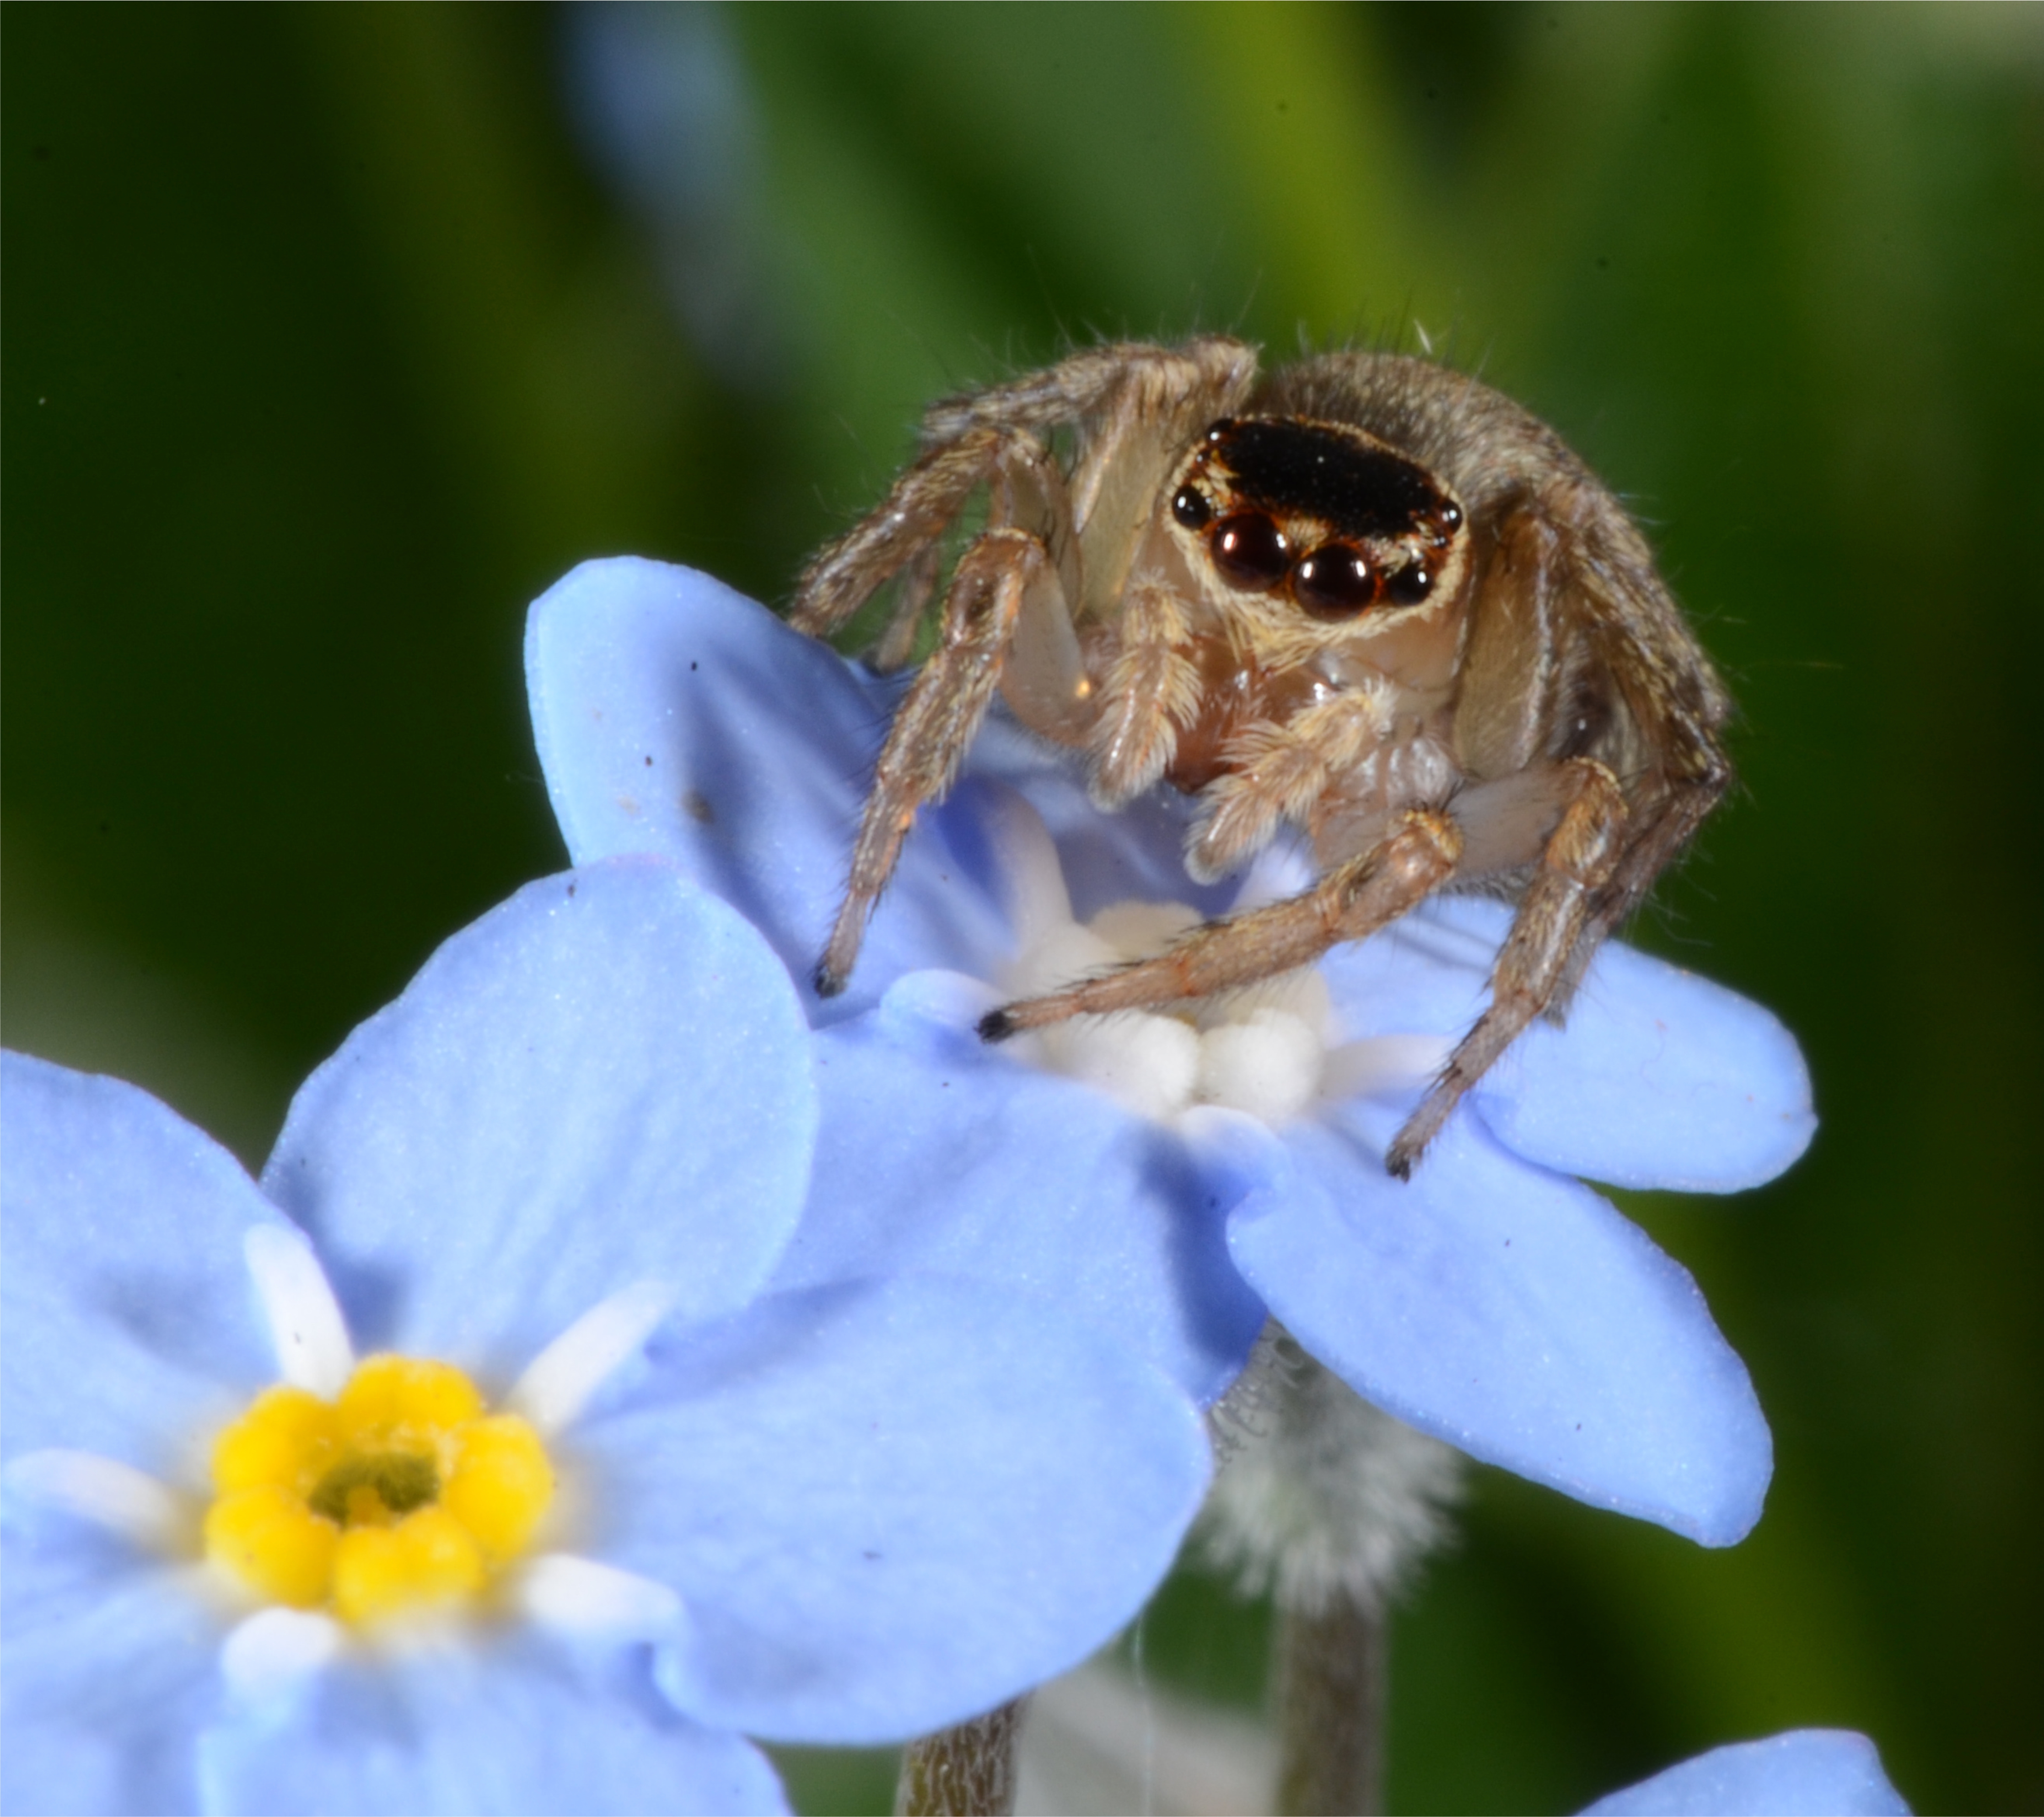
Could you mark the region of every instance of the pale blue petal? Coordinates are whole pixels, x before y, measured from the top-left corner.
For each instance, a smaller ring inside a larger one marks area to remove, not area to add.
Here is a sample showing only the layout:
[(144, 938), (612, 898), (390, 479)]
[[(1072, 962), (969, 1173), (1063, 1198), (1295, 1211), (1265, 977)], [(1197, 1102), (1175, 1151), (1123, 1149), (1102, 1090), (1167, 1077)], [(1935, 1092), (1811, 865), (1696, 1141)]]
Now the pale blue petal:
[[(1481, 1116), (1508, 1149), (1544, 1166), (1623, 1186), (1717, 1192), (1739, 1191), (1773, 1178), (1802, 1154), (1815, 1129), (1808, 1077), (1794, 1039), (1768, 1011), (1706, 980), (1613, 941), (1600, 949), (1561, 1028), (1542, 1020), (1523, 1033), (1471, 1095)], [(1439, 898), (1370, 941), (1331, 953), (1324, 967), (1347, 1037), (1420, 1033), (1459, 1037), (1489, 1003), (1489, 973), (1514, 912), (1508, 904), (1472, 897)]]
[(686, 1638), (663, 1650), (660, 1680), (680, 1707), (704, 1721), (774, 1739), (868, 1744), (924, 1733), (982, 1711), (1075, 1664), (1133, 1617), (1168, 1568), (1208, 1478), (1208, 1442), (1192, 1403), (1144, 1359), (1055, 1306), (970, 1281), (905, 1276), (768, 1298), (724, 1327), (663, 1340), (652, 1376), (631, 1406), (594, 1421), (578, 1435), (603, 1499), (597, 1555), (673, 1585), (684, 1601)]
[(1815, 1130), (1809, 1078), (1795, 1039), (1769, 1011), (1712, 982), (1619, 945), (1607, 943), (1594, 960), (1561, 1029), (1542, 1021), (1527, 1030), (1479, 1087), (1475, 1100), (1484, 1119), (1508, 1148), (1543, 1164), (1622, 1186), (1719, 1193), (1741, 1191), (1773, 1179), (1803, 1154)]
[[(933, 964), (966, 968), (1006, 949), (1006, 926), (986, 876), (973, 875), (975, 830), (954, 814), (927, 810), (907, 843), (901, 868), (874, 915), (851, 991), (823, 1005), (808, 983), (842, 899), (851, 847), (897, 688), (861, 678), (828, 647), (793, 631), (761, 606), (697, 572), (636, 559), (585, 562), (534, 603), (528, 622), (525, 660), (537, 748), (559, 825), (578, 862), (625, 852), (655, 851), (674, 859), (760, 930), (799, 982), (812, 1015), (827, 1021), (857, 1012), (904, 971)], [(962, 834), (962, 852), (949, 849), (947, 827)]]
[(1197, 799), (1166, 786), (1159, 786), (1109, 814), (1093, 805), (1086, 789), (1085, 767), (1075, 753), (1061, 750), (1025, 731), (997, 701), (971, 749), (963, 769), (966, 778), (1005, 785), (1024, 796), (1041, 817), (1058, 849), (1075, 917), (1083, 922), (1107, 906), (1129, 900), (1186, 903), (1208, 918), (1227, 914), (1240, 887), (1235, 878), (1208, 885), (1195, 884), (1183, 868), (1185, 833), (1196, 812)]
[(285, 1222), (230, 1154), (138, 1088), (10, 1053), (0, 1062), (0, 1207), (4, 1207), (6, 1266), (0, 1273), (0, 1430), (7, 1456), (51, 1446), (99, 1452), (158, 1473), (174, 1469), (184, 1447), (236, 1397), (275, 1379), (276, 1365), (242, 1253), (242, 1237), (252, 1226)]
[(74, 1523), (10, 1507), (0, 1605), (6, 1642), (0, 1652), (0, 1723), (6, 1739), (0, 1756), (0, 1809), (18, 1813), (176, 1813), (198, 1809), (193, 1737), (217, 1707), (220, 1626), (194, 1591), (191, 1573), (144, 1559), (102, 1532)]
[(301, 1090), (264, 1176), (264, 1188), (313, 1232), (360, 1349), (394, 1348), (447, 1357), (503, 1381), (599, 1300), (642, 1280), (670, 1283), (683, 1318), (713, 1316), (746, 1302), (766, 1277), (793, 1226), (807, 1180), (815, 1118), (806, 1029), (783, 968), (736, 914), (655, 859), (615, 861), (532, 884), (444, 945), (397, 1002), (363, 1025)]
[(1358, 1102), (1327, 1122), (1286, 1130), (1296, 1176), (1250, 1194), (1231, 1219), (1231, 1247), (1243, 1273), (1306, 1347), (1373, 1403), (1473, 1454), (1593, 1503), (1656, 1522), (1712, 1546), (1735, 1543), (1757, 1521), (1771, 1470), (1771, 1441), (1745, 1369), (1718, 1332), (1691, 1276), (1590, 1189), (1516, 1160), (1470, 1118), (1454, 1120), (1416, 1167), (1409, 1185), (1386, 1175), (1381, 1158), (1407, 1107)]
[(1476, 898), (1436, 897), (1365, 941), (1337, 945), (1321, 962), (1343, 1037), (1350, 1041), (1407, 1034), (1455, 1037), (1465, 1031), (1489, 1003), (1490, 971), (1511, 911), (1506, 905)]
[[(978, 1041), (971, 1022), (993, 1001), (951, 974), (922, 973), (902, 981), (878, 1011), (816, 1037), (817, 1077), (824, 1112), (809, 1209), (774, 1280), (786, 1288), (906, 1269), (967, 1275), (1042, 1294), (1141, 1349), (1203, 1403), (1216, 1398), (1239, 1372), (1265, 1318), (1262, 1303), (1244, 1286), (1227, 1251), (1224, 1219), (1233, 1199), (1171, 1130), (1121, 1109), (1099, 1091), (1027, 1064)], [(964, 1007), (951, 1014), (942, 986)]]
[(1887, 1779), (1873, 1744), (1858, 1733), (1832, 1730), (1804, 1730), (1712, 1750), (1630, 1788), (1609, 1795), (1589, 1807), (1584, 1817), (1907, 1817), (1909, 1807)]
[(550, 1649), (536, 1636), (517, 1635), (392, 1660), (349, 1660), (315, 1676), (287, 1711), (244, 1713), (219, 1725), (201, 1745), (208, 1809), (222, 1817), (336, 1817), (483, 1814), (648, 1814), (781, 1813), (787, 1808), (775, 1773), (761, 1753), (739, 1737), (704, 1729), (676, 1712), (651, 1687), (644, 1649), (594, 1665)]

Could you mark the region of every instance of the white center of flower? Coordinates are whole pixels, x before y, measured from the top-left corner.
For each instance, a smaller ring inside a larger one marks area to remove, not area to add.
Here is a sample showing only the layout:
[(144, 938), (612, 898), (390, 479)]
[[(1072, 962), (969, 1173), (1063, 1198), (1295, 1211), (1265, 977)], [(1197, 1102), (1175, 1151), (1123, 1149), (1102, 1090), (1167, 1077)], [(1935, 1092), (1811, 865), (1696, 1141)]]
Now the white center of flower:
[[(1218, 998), (1191, 999), (1168, 1009), (1078, 1017), (1015, 1039), (1008, 1051), (1105, 1092), (1133, 1112), (1166, 1121), (1202, 1104), (1237, 1109), (1274, 1126), (1308, 1115), (1329, 1100), (1417, 1085), (1439, 1069), (1453, 1044), (1443, 1035), (1397, 1035), (1345, 1041), (1326, 983), (1316, 967), (1294, 970)], [(1181, 902), (1126, 901), (1106, 907), (1082, 925), (1074, 919), (1059, 853), (1039, 815), (1018, 796), (1011, 797), (990, 828), (1001, 854), (1019, 949), (1013, 962), (993, 982), (1009, 1000), (1051, 991), (1135, 959), (1152, 957), (1201, 921), (1200, 911)], [(1312, 880), (1307, 860), (1273, 847), (1258, 862), (1233, 906), (1237, 911), (1296, 893)]]
[[(1334, 1018), (1327, 987), (1316, 971), (1302, 968), (1220, 999), (1193, 999), (1178, 1010), (1076, 1017), (1035, 1034), (1035, 1058), (1048, 1068), (1089, 1084), (1140, 1114), (1167, 1119), (1197, 1104), (1220, 1105), (1278, 1125), (1304, 1114), (1320, 1096), (1325, 1076)], [(1017, 997), (1042, 993), (1130, 960), (1153, 956), (1201, 922), (1197, 911), (1184, 903), (1127, 902), (1111, 906), (1082, 926), (1069, 918), (1043, 928), (1000, 982)]]

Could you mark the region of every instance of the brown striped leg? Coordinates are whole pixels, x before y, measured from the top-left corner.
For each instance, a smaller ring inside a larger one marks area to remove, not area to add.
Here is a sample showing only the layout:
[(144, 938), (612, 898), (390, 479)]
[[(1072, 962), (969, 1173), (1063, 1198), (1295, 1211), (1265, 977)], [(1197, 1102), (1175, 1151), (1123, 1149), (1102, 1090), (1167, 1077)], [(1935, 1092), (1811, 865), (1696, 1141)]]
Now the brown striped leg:
[(1576, 759), (1567, 766), (1577, 773), (1574, 791), (1543, 852), (1541, 864), (1522, 900), (1493, 971), (1491, 1004), (1455, 1049), (1427, 1097), (1398, 1134), (1386, 1155), (1387, 1172), (1404, 1179), (1462, 1097), (1550, 1000), (1589, 924), (1599, 893), (1610, 880), (1621, 857), (1627, 821), (1626, 800), (1612, 772), (1593, 759)]
[(1078, 1014), (1154, 1008), (1247, 986), (1312, 962), (1339, 943), (1364, 937), (1403, 914), (1452, 876), (1462, 847), (1460, 830), (1447, 815), (1429, 810), (1403, 814), (1376, 847), (1330, 872), (1313, 889), (1301, 895), (1197, 928), (1158, 957), (1132, 963), (1064, 990), (1020, 1001), (989, 1013), (978, 1026), (982, 1038), (993, 1042)]
[(896, 866), (902, 844), (922, 804), (944, 793), (993, 697), (1009, 643), (1031, 589), (1058, 584), (1041, 541), (1021, 529), (1003, 529), (987, 531), (971, 545), (959, 563), (945, 600), (940, 644), (916, 676), (889, 731), (855, 841), (846, 896), (814, 977), (820, 996), (840, 993), (850, 977), (871, 910)]

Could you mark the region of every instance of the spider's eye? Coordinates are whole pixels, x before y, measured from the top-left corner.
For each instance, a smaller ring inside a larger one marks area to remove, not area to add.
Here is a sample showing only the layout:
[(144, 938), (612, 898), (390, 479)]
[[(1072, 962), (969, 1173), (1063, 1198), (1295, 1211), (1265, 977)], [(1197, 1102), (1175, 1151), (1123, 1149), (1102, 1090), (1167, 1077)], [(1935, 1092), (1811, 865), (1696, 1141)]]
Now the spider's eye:
[(1230, 583), (1243, 589), (1267, 589), (1284, 578), (1292, 563), (1289, 545), (1273, 520), (1259, 512), (1233, 514), (1216, 525), (1208, 542), (1214, 565)]
[(1416, 561), (1387, 577), (1385, 586), (1386, 598), (1397, 605), (1416, 605), (1427, 598), (1434, 584), (1435, 575), (1422, 561)]
[(1316, 618), (1346, 618), (1374, 603), (1377, 596), (1377, 579), (1362, 551), (1347, 545), (1331, 544), (1314, 550), (1300, 560), (1290, 571), (1293, 595), (1299, 604)]
[(1172, 500), (1172, 510), (1177, 522), (1185, 529), (1196, 531), (1204, 527), (1212, 518), (1212, 506), (1204, 495), (1191, 486), (1180, 487)]

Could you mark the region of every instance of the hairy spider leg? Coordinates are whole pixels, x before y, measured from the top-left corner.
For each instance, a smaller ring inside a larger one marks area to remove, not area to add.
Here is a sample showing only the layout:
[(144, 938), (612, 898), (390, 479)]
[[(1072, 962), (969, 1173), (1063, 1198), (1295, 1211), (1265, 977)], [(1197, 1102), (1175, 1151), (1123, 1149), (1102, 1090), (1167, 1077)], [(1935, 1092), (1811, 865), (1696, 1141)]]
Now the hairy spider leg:
[(1553, 999), (1566, 976), (1570, 960), (1587, 937), (1593, 950), (1600, 933), (1591, 926), (1597, 894), (1612, 879), (1619, 863), (1629, 818), (1624, 795), (1612, 771), (1596, 760), (1578, 757), (1562, 767), (1573, 774), (1571, 795), (1522, 899), (1493, 972), (1491, 1003), (1457, 1046), (1426, 1097), (1393, 1140), (1385, 1157), (1386, 1171), (1403, 1180), (1463, 1095)]
[[(845, 898), (814, 977), (820, 995), (841, 992), (855, 963), (865, 926), (921, 805), (943, 794), (991, 702), (1018, 626), (1051, 613), (1068, 628), (1085, 581), (1077, 541), (1059, 526), (1083, 522), (1144, 413), (1166, 398), (1186, 416), (1246, 391), (1254, 368), (1252, 349), (1216, 338), (1178, 352), (1153, 348), (1132, 363), (1124, 348), (1091, 349), (1029, 379), (933, 408), (924, 418), (925, 452), (900, 477), (878, 510), (816, 557), (802, 576), (791, 622), (813, 636), (840, 629), (879, 586), (905, 568), (902, 595), (883, 639), (882, 656), (907, 660), (939, 564), (941, 538), (981, 484), (989, 487), (988, 529), (962, 555), (945, 599), (939, 645), (916, 678), (889, 729), (856, 838)], [(1068, 488), (1055, 458), (1033, 431), (1097, 414), (1105, 419)]]
[(928, 448), (896, 479), (881, 506), (843, 537), (820, 551), (801, 576), (790, 621), (796, 629), (824, 638), (842, 628), (881, 585), (936, 545), (977, 488), (989, 481), (1005, 462), (1042, 452), (1033, 438), (1016, 430), (988, 425), (973, 427), (954, 439)]
[(945, 602), (940, 644), (917, 673), (889, 730), (855, 840), (846, 895), (815, 974), (815, 989), (824, 998), (842, 992), (856, 960), (867, 919), (897, 863), (901, 846), (922, 804), (944, 793), (991, 703), (1016, 626), (1035, 597), (1038, 610), (1063, 610), (1061, 589), (1041, 540), (1028, 531), (1007, 526), (984, 532), (960, 559)]
[(1420, 809), (1400, 814), (1377, 845), (1330, 871), (1314, 887), (1293, 898), (1202, 925), (1152, 958), (1134, 961), (1064, 989), (1014, 1003), (989, 1013), (978, 1025), (982, 1038), (992, 1043), (1079, 1014), (1158, 1008), (1251, 984), (1314, 961), (1337, 944), (1366, 937), (1406, 913), (1453, 876), (1463, 849), (1460, 829), (1444, 812)]

